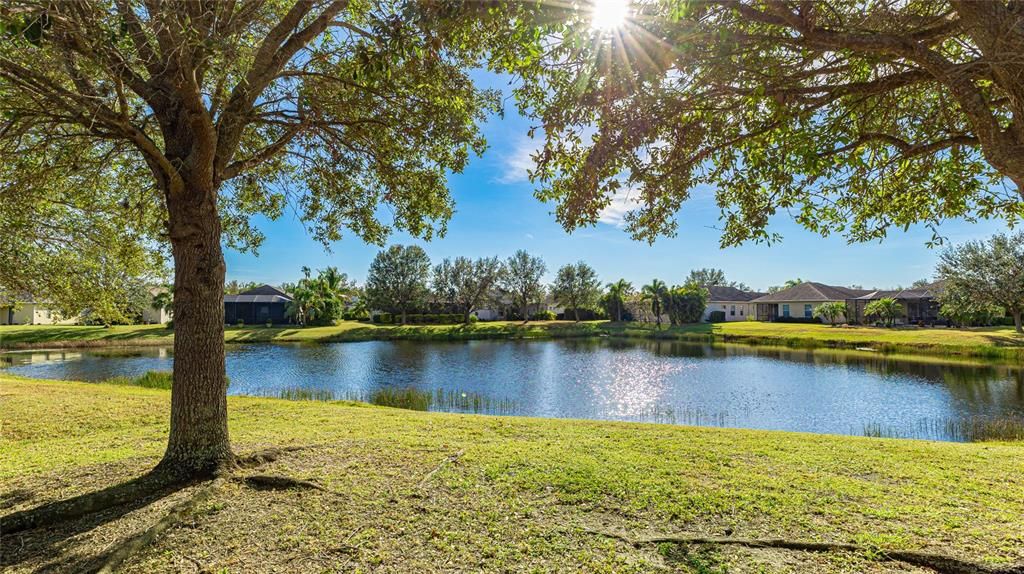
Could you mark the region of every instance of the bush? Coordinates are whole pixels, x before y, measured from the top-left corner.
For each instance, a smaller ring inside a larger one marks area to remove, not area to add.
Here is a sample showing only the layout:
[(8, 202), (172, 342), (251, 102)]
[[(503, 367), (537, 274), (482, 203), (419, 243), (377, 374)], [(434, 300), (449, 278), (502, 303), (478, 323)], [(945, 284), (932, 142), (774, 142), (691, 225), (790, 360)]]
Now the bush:
[(780, 316), (775, 319), (775, 322), (782, 323), (793, 323), (816, 324), (821, 324), (821, 318), (819, 317), (805, 318), (807, 317), (786, 317)]
[(268, 319), (265, 324), (266, 327), (269, 328), (273, 327), (273, 321), (269, 319)]
[(556, 319), (556, 314), (548, 309), (544, 311), (540, 311), (536, 313), (531, 316), (531, 320), (538, 321), (552, 321)]
[(726, 316), (725, 311), (719, 310), (715, 310), (710, 313), (708, 321), (711, 323), (726, 322)]
[(475, 315), (470, 315), (469, 319), (469, 323), (474, 324), (472, 323), (477, 323), (479, 320), (479, 318)]
[(169, 330), (173, 330), (174, 328), (174, 322), (173, 320), (169, 320), (165, 325), (165, 328)]
[(241, 327), (245, 325), (245, 323), (243, 319), (239, 318), (236, 323), (237, 326)]
[(148, 371), (143, 375), (133, 379), (129, 377), (121, 376), (108, 379), (103, 382), (111, 384), (170, 390), (171, 389), (173, 380), (172, 373), (167, 371)]

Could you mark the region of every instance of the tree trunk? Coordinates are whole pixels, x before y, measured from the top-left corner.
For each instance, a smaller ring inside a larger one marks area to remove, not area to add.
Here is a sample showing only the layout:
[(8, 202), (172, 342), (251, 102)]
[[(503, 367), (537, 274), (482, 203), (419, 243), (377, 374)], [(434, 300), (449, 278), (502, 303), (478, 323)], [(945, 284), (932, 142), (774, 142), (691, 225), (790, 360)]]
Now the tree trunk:
[(522, 318), (524, 323), (529, 321), (528, 310), (529, 305), (526, 301), (526, 298), (524, 298), (524, 302), (522, 306)]
[(470, 309), (466, 309), (464, 313), (464, 318), (463, 322), (467, 324), (470, 322), (470, 317), (471, 311)]
[(405, 309), (403, 309), (401, 315), (401, 325), (405, 325), (407, 320), (407, 313)]
[(1024, 334), (1024, 326), (1022, 326), (1022, 311), (1014, 311), (1013, 315), (1015, 327), (1016, 332), (1019, 333)]
[(573, 313), (575, 321), (575, 322), (579, 322), (579, 317), (578, 310), (574, 305), (573, 307)]
[(225, 267), (221, 246), (221, 224), (216, 205), (216, 193), (211, 189), (190, 189), (186, 193), (168, 197), (169, 227), (175, 267), (174, 297), (175, 323), (173, 379), (169, 441), (160, 469), (185, 477), (210, 475), (232, 465), (234, 458), (230, 448), (227, 423), (223, 296)]

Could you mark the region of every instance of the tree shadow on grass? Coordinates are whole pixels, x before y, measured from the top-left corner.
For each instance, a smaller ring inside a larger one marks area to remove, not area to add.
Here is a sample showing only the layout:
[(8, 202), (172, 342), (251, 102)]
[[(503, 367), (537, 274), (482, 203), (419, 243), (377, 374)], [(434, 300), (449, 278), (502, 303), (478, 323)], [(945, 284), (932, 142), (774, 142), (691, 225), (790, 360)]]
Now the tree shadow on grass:
[(197, 482), (178, 480), (164, 472), (152, 471), (137, 478), (96, 491), (0, 516), (0, 545), (4, 550), (0, 555), (0, 570), (41, 559), (48, 560), (38, 571), (66, 571), (71, 572), (90, 571), (105, 558), (102, 552), (89, 556), (76, 557), (73, 564), (60, 558), (66, 556), (70, 547), (78, 545), (77, 536), (114, 521), (132, 512), (147, 506)]

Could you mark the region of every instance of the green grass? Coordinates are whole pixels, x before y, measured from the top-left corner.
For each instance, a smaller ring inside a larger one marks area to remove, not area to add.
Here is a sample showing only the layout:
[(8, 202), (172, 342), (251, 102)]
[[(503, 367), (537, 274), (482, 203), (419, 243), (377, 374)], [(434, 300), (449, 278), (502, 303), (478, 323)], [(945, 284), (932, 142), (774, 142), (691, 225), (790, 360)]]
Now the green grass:
[[(295, 572), (350, 571), (425, 572), (449, 571), (676, 572), (847, 572), (882, 571), (866, 557), (720, 549), (636, 548), (583, 531), (597, 529), (636, 535), (679, 532), (857, 542), (888, 548), (930, 549), (999, 565), (1024, 559), (1024, 447), (1018, 443), (966, 444), (676, 426), (425, 413), (336, 402), (285, 401), (271, 398), (229, 397), (230, 433), (238, 453), (272, 446), (312, 445), (255, 471), (314, 480), (332, 492), (303, 491), (260, 492), (232, 482), (201, 507), (199, 512), (127, 564), (125, 572), (194, 571), (196, 562), (210, 572), (288, 571)], [(0, 375), (0, 501), (3, 513), (119, 483), (146, 470), (158, 461), (168, 433), (169, 392), (130, 386), (37, 381)], [(78, 560), (160, 517), (159, 509), (138, 511), (71, 537), (42, 530), (9, 547), (10, 572), (33, 571), (44, 565)], [(45, 544), (45, 537), (60, 535), (59, 543)]]
[[(560, 321), (523, 323), (502, 321), (460, 325), (377, 325), (348, 321), (327, 327), (226, 327), (225, 340), (231, 343), (304, 342), (327, 342), (401, 339), (422, 340), (508, 339), (619, 336), (779, 345), (804, 348), (827, 347), (852, 349), (867, 348), (878, 352), (917, 355), (954, 356), (1015, 361), (1024, 361), (1024, 336), (1017, 335), (1011, 327), (972, 328), (968, 329), (922, 328), (831, 327), (826, 325), (747, 322), (689, 325), (658, 330), (653, 325), (634, 323), (617, 324), (605, 321), (580, 322)], [(41, 348), (50, 347), (170, 344), (174, 333), (159, 326), (92, 327), (84, 326), (0, 326), (0, 348)]]

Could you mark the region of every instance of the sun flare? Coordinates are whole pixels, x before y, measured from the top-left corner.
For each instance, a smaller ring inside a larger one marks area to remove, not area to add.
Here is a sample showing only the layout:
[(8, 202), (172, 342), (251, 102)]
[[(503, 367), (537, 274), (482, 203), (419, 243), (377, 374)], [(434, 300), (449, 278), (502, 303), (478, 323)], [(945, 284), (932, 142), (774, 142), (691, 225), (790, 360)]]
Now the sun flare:
[(591, 25), (594, 30), (601, 31), (607, 31), (616, 29), (622, 27), (625, 23), (630, 14), (630, 0), (593, 0), (591, 7)]

